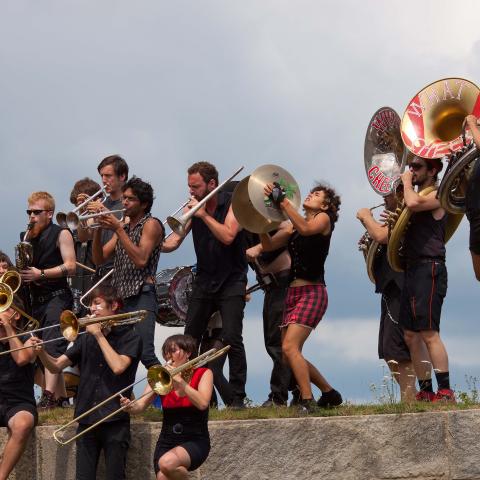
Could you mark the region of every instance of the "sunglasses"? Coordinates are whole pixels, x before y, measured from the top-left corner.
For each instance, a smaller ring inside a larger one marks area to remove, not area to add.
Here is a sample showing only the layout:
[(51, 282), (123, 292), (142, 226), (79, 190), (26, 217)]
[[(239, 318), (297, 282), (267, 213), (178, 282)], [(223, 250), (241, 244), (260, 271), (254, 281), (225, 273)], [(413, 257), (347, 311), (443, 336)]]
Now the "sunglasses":
[(417, 171), (422, 169), (425, 165), (415, 162), (413, 162), (409, 164), (409, 168), (414, 171)]
[(33, 210), (27, 209), (26, 212), (28, 216), (32, 215), (32, 214), (36, 216), (40, 215), (40, 213), (45, 212), (50, 210), (42, 209), (37, 209)]

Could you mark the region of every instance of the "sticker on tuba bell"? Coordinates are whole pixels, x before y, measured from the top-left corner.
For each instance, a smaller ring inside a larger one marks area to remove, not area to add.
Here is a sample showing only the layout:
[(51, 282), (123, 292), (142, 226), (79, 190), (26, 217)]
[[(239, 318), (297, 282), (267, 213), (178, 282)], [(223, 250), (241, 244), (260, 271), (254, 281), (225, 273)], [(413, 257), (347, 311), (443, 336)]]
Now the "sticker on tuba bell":
[(400, 175), (400, 168), (396, 160), (396, 157), (394, 153), (385, 153), (381, 154), (376, 154), (372, 156), (372, 163), (367, 173), (368, 179), (373, 189), (378, 193), (383, 196), (390, 194), (394, 189)]

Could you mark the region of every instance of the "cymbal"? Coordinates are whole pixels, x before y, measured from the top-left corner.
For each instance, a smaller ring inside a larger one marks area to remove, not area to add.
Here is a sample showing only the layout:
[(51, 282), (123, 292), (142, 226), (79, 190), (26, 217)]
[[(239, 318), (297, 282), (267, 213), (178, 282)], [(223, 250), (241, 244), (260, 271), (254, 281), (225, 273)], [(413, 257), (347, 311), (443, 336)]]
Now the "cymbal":
[(301, 200), (300, 191), (298, 185), (292, 176), (284, 169), (276, 165), (268, 164), (257, 168), (250, 176), (248, 183), (248, 196), (255, 210), (262, 216), (274, 222), (281, 222), (287, 219), (281, 209), (273, 204), (264, 194), (264, 188), (267, 183), (271, 183), (278, 182), (282, 188), (286, 191), (286, 195), (297, 211), (301, 205)]

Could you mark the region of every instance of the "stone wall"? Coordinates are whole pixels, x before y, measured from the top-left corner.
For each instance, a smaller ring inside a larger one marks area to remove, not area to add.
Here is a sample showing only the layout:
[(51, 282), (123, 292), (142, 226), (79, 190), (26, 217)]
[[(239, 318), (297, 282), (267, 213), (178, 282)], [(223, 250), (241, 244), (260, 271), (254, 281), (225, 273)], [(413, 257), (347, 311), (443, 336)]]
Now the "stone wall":
[[(480, 410), (469, 410), (416, 414), (313, 418), (210, 422), (212, 450), (207, 462), (190, 477), (197, 480), (271, 479), (374, 480), (394, 479), (449, 480), (480, 480)], [(73, 480), (75, 460), (74, 446), (60, 447), (52, 438), (53, 427), (38, 427), (11, 480), (49, 480), (60, 479)], [(132, 442), (128, 460), (128, 479), (153, 480), (152, 456), (160, 426), (156, 423), (135, 423), (132, 427)], [(6, 438), (5, 429), (0, 429), (0, 447), (2, 451)]]

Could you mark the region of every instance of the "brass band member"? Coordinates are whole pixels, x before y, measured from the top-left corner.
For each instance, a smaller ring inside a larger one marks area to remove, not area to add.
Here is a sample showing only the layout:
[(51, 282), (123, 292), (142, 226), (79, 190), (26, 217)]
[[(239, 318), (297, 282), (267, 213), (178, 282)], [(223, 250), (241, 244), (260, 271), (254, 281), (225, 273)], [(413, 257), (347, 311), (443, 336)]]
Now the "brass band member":
[[(164, 236), (164, 228), (160, 221), (150, 213), (154, 198), (154, 194), (151, 185), (137, 177), (133, 177), (122, 186), (123, 198), (123, 208), (130, 221), (126, 224), (121, 223), (112, 213), (98, 218), (102, 228), (94, 230), (93, 251), (94, 260), (97, 265), (102, 264), (109, 258), (113, 258), (114, 266), (114, 271), (112, 283), (117, 289), (119, 294), (123, 301), (125, 311), (147, 310), (149, 314), (144, 320), (135, 326), (143, 342), (142, 363), (147, 369), (151, 366), (159, 363), (154, 347), (155, 318), (158, 307), (155, 286), (155, 276), (160, 255), (160, 251)], [(106, 244), (102, 246), (102, 232), (105, 228), (115, 233)]]
[[(106, 188), (107, 199), (102, 203), (100, 199), (95, 201), (90, 202), (87, 206), (87, 212), (92, 213), (108, 210), (120, 210), (123, 208), (122, 187), (128, 179), (129, 169), (127, 162), (120, 156), (115, 154), (105, 157), (99, 164), (97, 168), (103, 184)], [(97, 265), (97, 270), (96, 274), (97, 278), (103, 277), (107, 273), (113, 268), (113, 258), (108, 258), (103, 264)], [(82, 242), (93, 239), (93, 231), (85, 230), (81, 225), (78, 229), (78, 239)], [(112, 230), (104, 229), (101, 234), (101, 244), (104, 245), (112, 238), (113, 234)], [(77, 197), (77, 202), (85, 201), (88, 196), (85, 192)], [(115, 213), (116, 218), (121, 218), (121, 215)], [(106, 281), (110, 283), (108, 278)]]
[[(187, 226), (187, 234), (191, 228), (197, 261), (197, 273), (189, 303), (186, 321), (185, 334), (193, 336), (199, 345), (210, 318), (214, 312), (219, 311), (222, 319), (222, 343), (231, 347), (228, 353), (229, 369), (229, 391), (225, 389), (219, 390), (225, 405), (237, 408), (244, 408), (245, 388), (247, 373), (246, 355), (242, 337), (243, 327), (243, 313), (245, 306), (245, 295), (247, 279), (247, 265), (243, 232), (234, 216), (231, 204), (232, 193), (223, 189), (215, 195), (201, 208), (197, 211)], [(215, 166), (207, 162), (197, 162), (188, 169), (188, 185), (192, 199), (187, 207), (192, 208), (218, 186), (218, 172)], [(165, 242), (162, 250), (168, 252), (176, 249), (185, 238), (173, 233)], [(224, 359), (217, 359), (212, 366), (216, 386), (222, 383), (223, 374), (220, 369)]]
[[(470, 244), (469, 246), (472, 258), (473, 267), (476, 278), (480, 281), (480, 161), (477, 159), (470, 177), (466, 195), (466, 215), (470, 224)], [(466, 122), (471, 131), (476, 146), (480, 151), (480, 130), (478, 124), (478, 119), (473, 115), (466, 116)]]
[[(400, 302), (404, 279), (404, 273), (394, 271), (388, 263), (387, 254), (388, 229), (387, 224), (376, 221), (372, 214), (372, 210), (368, 208), (362, 208), (357, 212), (357, 217), (366, 229), (372, 240), (381, 244), (380, 250), (377, 254), (373, 265), (375, 281), (375, 292), (381, 294), (381, 310), (378, 343), (378, 355), (380, 359), (384, 359), (400, 387), (401, 401), (410, 401), (415, 399), (415, 377), (409, 349), (405, 342), (403, 329), (399, 323)], [(392, 193), (384, 197), (386, 211), (395, 211), (397, 204), (396, 195)], [(423, 368), (421, 378), (430, 378), (430, 367), (428, 363), (420, 363), (417, 368)], [(424, 348), (421, 359), (428, 360), (428, 353)]]
[[(78, 416), (100, 402), (134, 382), (141, 351), (141, 340), (130, 325), (110, 327), (97, 323), (86, 326), (87, 334), (79, 336), (72, 346), (61, 357), (55, 358), (44, 351), (40, 340), (35, 337), (31, 340), (37, 346), (39, 358), (48, 370), (59, 373), (67, 366), (78, 365), (81, 372), (74, 416)], [(130, 418), (126, 412), (119, 413), (77, 439), (76, 444), (76, 480), (90, 480), (95, 478), (100, 452), (104, 450), (106, 469), (106, 479), (111, 480), (125, 480), (126, 456), (130, 441)], [(90, 310), (94, 317), (104, 317), (118, 313), (122, 303), (113, 286), (98, 286), (91, 294)], [(119, 408), (119, 397), (115, 398), (79, 421), (78, 434), (97, 421)], [(132, 391), (128, 391), (124, 394), (129, 396)]]
[[(33, 226), (29, 233), (28, 239), (33, 247), (33, 266), (21, 271), (22, 281), (29, 285), (32, 304), (32, 316), (40, 321), (42, 326), (58, 325), (61, 312), (66, 309), (70, 309), (72, 305), (72, 295), (66, 277), (75, 273), (76, 262), (73, 238), (69, 230), (60, 228), (52, 222), (55, 206), (54, 198), (48, 192), (34, 192), (29, 196), (27, 213), (30, 222)], [(45, 371), (45, 388), (38, 404), (39, 408), (51, 408), (64, 405), (66, 395), (63, 375)], [(64, 353), (67, 346), (67, 340), (47, 344), (46, 349), (50, 355), (57, 357)], [(42, 331), (43, 341), (61, 336), (59, 327)], [(22, 232), (21, 239), (25, 238)]]
[[(31, 347), (23, 350), (0, 355), (0, 427), (8, 427), (8, 438), (0, 459), (0, 480), (6, 480), (24, 452), (28, 439), (37, 421), (37, 412), (34, 395), (34, 367), (35, 353)], [(24, 342), (20, 337), (3, 340), (3, 337), (18, 334), (17, 327), (21, 327), (21, 319), (19, 313), (12, 308), (0, 313), (0, 352), (22, 347), (31, 343), (30, 338)], [(14, 303), (23, 310), (25, 306), (16, 298)]]
[[(327, 309), (328, 299), (324, 276), (324, 264), (327, 257), (334, 225), (338, 218), (338, 212), (340, 205), (340, 198), (331, 187), (321, 184), (313, 188), (303, 202), (305, 218), (299, 214), (280, 187), (269, 184), (265, 186), (265, 194), (271, 198), (273, 202), (280, 206), (291, 222), (279, 230), (275, 236), (271, 237), (267, 234), (260, 234), (263, 251), (272, 251), (287, 244), (292, 261), (290, 277), (290, 282), (285, 303), (285, 310), (282, 326), (282, 351), (292, 370), (299, 388), (301, 396), (299, 407), (303, 412), (310, 413), (318, 406), (327, 407), (340, 405), (343, 401), (340, 393), (334, 389), (314, 366), (304, 358), (302, 351), (304, 343), (323, 317)], [(322, 395), (317, 404), (312, 397), (311, 382), (321, 390)]]
[[(208, 368), (199, 367), (194, 369), (190, 380), (185, 380), (180, 373), (173, 377), (173, 390), (166, 395), (161, 396), (163, 415), (162, 429), (156, 447), (154, 455), (154, 467), (157, 480), (173, 479), (178, 480), (189, 478), (188, 472), (196, 469), (207, 459), (210, 449), (210, 441), (208, 429), (208, 410), (213, 388), (213, 374)], [(162, 347), (163, 358), (171, 363), (168, 368), (176, 368), (186, 363), (197, 350), (196, 342), (190, 335), (174, 335), (166, 339)], [(129, 407), (130, 413), (135, 414), (142, 412), (157, 397), (148, 384), (144, 393), (152, 392)], [(124, 405), (128, 405), (130, 401), (125, 398), (120, 402)]]
[[(405, 332), (405, 339), (410, 351), (419, 382), (421, 400), (442, 401), (455, 402), (455, 396), (450, 387), (448, 355), (439, 333), (442, 304), (447, 291), (447, 271), (445, 263), (445, 232), (447, 215), (436, 196), (436, 191), (421, 197), (418, 192), (436, 184), (438, 174), (443, 166), (441, 160), (413, 157), (408, 168), (401, 176), (404, 187), (404, 204), (413, 212), (410, 224), (405, 234), (404, 249), (406, 259), (405, 280), (400, 309), (400, 320)], [(426, 346), (435, 372), (439, 390), (434, 395), (431, 378), (423, 378), (421, 365), (423, 344), (422, 339)], [(418, 191), (413, 190), (418, 185)]]

